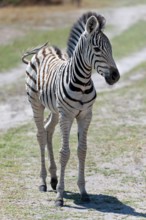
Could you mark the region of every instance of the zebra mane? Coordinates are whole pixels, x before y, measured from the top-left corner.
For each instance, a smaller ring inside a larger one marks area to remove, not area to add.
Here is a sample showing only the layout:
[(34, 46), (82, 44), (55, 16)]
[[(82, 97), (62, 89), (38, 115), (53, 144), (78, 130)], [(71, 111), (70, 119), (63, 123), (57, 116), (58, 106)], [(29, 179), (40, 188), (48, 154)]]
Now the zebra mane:
[(60, 50), (57, 46), (53, 45), (52, 47), (54, 50), (56, 54), (59, 58), (59, 59), (63, 60), (67, 60), (68, 59), (68, 55), (64, 52)]
[(67, 44), (67, 53), (70, 58), (72, 56), (79, 39), (81, 35), (85, 30), (85, 26), (88, 19), (88, 18), (92, 16), (92, 15), (96, 17), (99, 23), (99, 31), (103, 29), (105, 24), (105, 19), (104, 17), (100, 15), (95, 12), (87, 12), (83, 14), (74, 24), (71, 29)]
[(62, 58), (62, 51), (55, 45), (51, 46), (53, 47), (56, 53), (61, 60)]

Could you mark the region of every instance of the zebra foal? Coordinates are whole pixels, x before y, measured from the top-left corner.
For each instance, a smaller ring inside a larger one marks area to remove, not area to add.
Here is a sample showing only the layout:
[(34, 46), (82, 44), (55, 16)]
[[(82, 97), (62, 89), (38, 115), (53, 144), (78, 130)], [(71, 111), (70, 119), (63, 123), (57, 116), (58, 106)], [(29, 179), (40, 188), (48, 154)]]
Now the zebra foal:
[[(74, 25), (71, 30), (67, 46), (67, 52), (68, 56), (66, 56), (56, 47), (48, 47), (46, 44), (41, 47), (36, 48), (31, 51), (26, 52), (22, 58), (23, 62), (27, 64), (26, 73), (26, 90), (33, 112), (34, 119), (37, 129), (37, 137), (41, 153), (41, 171), (40, 175), (41, 179), (40, 191), (47, 191), (47, 186), (46, 182), (47, 172), (45, 164), (45, 146), (47, 146), (50, 163), (49, 169), (51, 178), (51, 185), (53, 189), (57, 189), (56, 206), (63, 206), (64, 179), (66, 166), (70, 156), (69, 140), (70, 130), (74, 119), (77, 119), (78, 131), (78, 147), (77, 152), (79, 161), (78, 180), (78, 185), (80, 192), (82, 201), (90, 201), (85, 186), (85, 177), (84, 173), (87, 144), (86, 142), (88, 129), (92, 116), (92, 107), (96, 97), (96, 91), (91, 76), (92, 70), (94, 69), (105, 78), (106, 82), (111, 85), (117, 82), (120, 77), (118, 70), (112, 56), (112, 48), (108, 39), (102, 31), (106, 22), (104, 17), (93, 12), (89, 12), (82, 15), (78, 21)], [(55, 127), (59, 121), (60, 127), (62, 143), (60, 153), (60, 168), (59, 181), (56, 173), (57, 169), (53, 153), (52, 139)], [(51, 112), (44, 125), (44, 108), (48, 108)], [(30, 61), (25, 58), (33, 53), (34, 55)]]

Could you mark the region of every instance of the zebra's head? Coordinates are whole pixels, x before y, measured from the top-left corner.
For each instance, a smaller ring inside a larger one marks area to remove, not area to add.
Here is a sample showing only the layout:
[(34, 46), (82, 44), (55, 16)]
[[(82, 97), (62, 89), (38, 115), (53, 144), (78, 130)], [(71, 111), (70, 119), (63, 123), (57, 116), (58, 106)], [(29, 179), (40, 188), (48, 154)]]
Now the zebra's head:
[(105, 24), (105, 18), (99, 14), (97, 18), (93, 15), (88, 18), (88, 19), (85, 26), (85, 30), (84, 34), (83, 34), (86, 39), (86, 42), (87, 46), (85, 49), (85, 55), (87, 58), (90, 66), (95, 69), (98, 73), (104, 77), (106, 81), (109, 85), (112, 85), (118, 81), (120, 77), (120, 75), (112, 55), (112, 47), (109, 40), (106, 35), (102, 32), (102, 30)]

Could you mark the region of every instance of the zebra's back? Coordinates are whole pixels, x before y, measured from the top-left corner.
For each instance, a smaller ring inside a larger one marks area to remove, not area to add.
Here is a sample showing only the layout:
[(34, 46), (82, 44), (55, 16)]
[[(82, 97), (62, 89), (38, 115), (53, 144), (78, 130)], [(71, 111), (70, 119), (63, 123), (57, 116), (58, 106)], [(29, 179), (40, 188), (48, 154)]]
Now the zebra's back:
[(26, 88), (28, 96), (30, 102), (36, 98), (40, 98), (39, 99), (44, 106), (45, 107), (49, 108), (52, 112), (57, 112), (56, 101), (56, 83), (59, 72), (60, 74), (60, 69), (61, 67), (67, 59), (66, 58), (63, 54), (58, 48), (54, 46), (55, 47), (45, 47), (38, 52), (38, 53), (33, 56), (27, 67), (26, 72)]

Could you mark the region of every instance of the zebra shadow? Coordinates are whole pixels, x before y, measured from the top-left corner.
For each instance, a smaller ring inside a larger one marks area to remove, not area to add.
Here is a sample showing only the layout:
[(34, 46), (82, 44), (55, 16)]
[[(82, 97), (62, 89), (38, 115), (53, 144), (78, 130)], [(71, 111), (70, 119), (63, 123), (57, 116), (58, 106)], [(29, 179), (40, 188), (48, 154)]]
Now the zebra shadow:
[(98, 195), (93, 194), (89, 194), (90, 198), (91, 201), (89, 203), (85, 203), (81, 202), (79, 193), (65, 192), (65, 196), (64, 196), (67, 200), (69, 199), (73, 200), (75, 205), (74, 206), (64, 205), (65, 207), (79, 209), (93, 209), (100, 212), (107, 213), (111, 213), (125, 215), (129, 215), (137, 217), (141, 217), (146, 218), (146, 213), (143, 213), (137, 212), (131, 207), (125, 204), (120, 201), (115, 197), (107, 195), (100, 194)]

